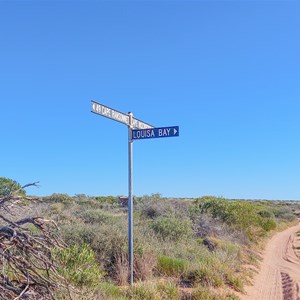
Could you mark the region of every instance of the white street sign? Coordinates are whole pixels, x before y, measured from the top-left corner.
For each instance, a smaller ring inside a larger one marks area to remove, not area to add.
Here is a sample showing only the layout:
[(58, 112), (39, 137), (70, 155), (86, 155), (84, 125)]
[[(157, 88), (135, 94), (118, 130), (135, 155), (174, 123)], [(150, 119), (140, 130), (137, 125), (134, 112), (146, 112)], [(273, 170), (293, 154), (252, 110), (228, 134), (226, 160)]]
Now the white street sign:
[[(129, 127), (129, 115), (118, 111), (101, 104), (98, 103), (94, 101), (92, 101), (92, 112), (103, 116), (114, 120), (125, 124)], [(132, 120), (132, 128), (143, 129), (153, 128), (153, 126), (133, 117)]]

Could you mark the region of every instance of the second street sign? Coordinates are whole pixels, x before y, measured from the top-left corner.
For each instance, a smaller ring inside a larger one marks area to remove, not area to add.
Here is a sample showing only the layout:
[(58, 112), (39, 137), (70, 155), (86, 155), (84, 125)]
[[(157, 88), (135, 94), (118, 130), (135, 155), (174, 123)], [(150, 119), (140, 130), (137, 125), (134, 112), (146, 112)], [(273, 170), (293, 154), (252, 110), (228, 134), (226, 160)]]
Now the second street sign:
[(103, 105), (93, 101), (92, 104), (92, 112), (114, 120), (125, 124), (128, 125), (129, 123), (129, 116), (126, 114), (122, 113), (118, 111)]
[[(129, 125), (129, 115), (123, 113), (108, 107), (102, 104), (92, 101), (92, 112), (103, 116), (128, 125)], [(133, 117), (132, 120), (132, 127), (135, 128), (142, 129), (153, 128), (153, 126)]]
[(142, 129), (133, 129), (132, 132), (132, 139), (134, 140), (141, 139), (156, 138), (171, 137), (175, 137), (179, 136), (179, 126), (174, 126), (170, 127), (162, 127), (158, 128)]

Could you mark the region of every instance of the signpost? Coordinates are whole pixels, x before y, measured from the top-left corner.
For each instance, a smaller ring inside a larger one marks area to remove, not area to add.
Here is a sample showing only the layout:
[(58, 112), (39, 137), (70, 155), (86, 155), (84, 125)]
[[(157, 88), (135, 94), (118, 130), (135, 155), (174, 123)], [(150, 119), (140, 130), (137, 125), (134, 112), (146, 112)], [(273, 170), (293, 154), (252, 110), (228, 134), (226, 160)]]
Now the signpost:
[(131, 286), (133, 283), (133, 189), (132, 178), (133, 170), (132, 155), (133, 141), (135, 140), (153, 138), (171, 137), (175, 137), (179, 136), (179, 126), (166, 127), (162, 127), (156, 128), (151, 125), (133, 117), (132, 113), (125, 114), (94, 101), (92, 101), (92, 112), (99, 115), (109, 118), (122, 123), (128, 126), (128, 245), (129, 267), (130, 272), (129, 276)]

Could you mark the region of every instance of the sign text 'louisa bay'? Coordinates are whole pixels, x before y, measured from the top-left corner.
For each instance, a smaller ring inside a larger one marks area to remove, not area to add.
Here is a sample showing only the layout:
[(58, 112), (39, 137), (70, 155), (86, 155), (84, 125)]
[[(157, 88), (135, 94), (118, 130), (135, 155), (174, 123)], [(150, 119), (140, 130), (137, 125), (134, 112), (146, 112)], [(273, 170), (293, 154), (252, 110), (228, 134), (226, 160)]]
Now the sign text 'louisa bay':
[(173, 126), (171, 127), (164, 127), (145, 129), (133, 129), (132, 132), (132, 139), (134, 140), (141, 139), (156, 138), (171, 137), (175, 137), (179, 136), (179, 126)]

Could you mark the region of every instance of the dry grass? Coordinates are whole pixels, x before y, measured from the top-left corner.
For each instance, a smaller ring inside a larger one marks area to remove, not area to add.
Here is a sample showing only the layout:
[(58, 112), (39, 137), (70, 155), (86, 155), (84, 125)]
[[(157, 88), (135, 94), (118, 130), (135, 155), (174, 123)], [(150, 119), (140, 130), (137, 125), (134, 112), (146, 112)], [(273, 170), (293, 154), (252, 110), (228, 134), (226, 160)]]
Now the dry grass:
[[(244, 215), (232, 210), (233, 215), (223, 215), (223, 220), (219, 215), (214, 215), (209, 211), (197, 211), (199, 202), (185, 201), (161, 199), (156, 194), (153, 199), (149, 196), (135, 201), (134, 232), (134, 277), (136, 281), (134, 287), (128, 289), (127, 220), (126, 209), (111, 202), (106, 203), (103, 197), (100, 202), (93, 198), (83, 197), (74, 201), (50, 202), (50, 213), (60, 222), (63, 236), (67, 244), (75, 244), (88, 243), (95, 252), (96, 258), (99, 264), (106, 272), (106, 285), (99, 283), (98, 290), (93, 292), (93, 299), (216, 299), (238, 299), (230, 291), (242, 291), (244, 283), (249, 282), (253, 268), (258, 260), (257, 251), (262, 242), (270, 233), (267, 223), (263, 223), (265, 217), (268, 221), (272, 216), (272, 222), (276, 222), (277, 230), (291, 224), (289, 220), (276, 219), (276, 214), (290, 218), (290, 212), (285, 208), (275, 209), (269, 203), (235, 202), (235, 206), (242, 212), (245, 207), (250, 214), (254, 223), (249, 220), (244, 221)], [(182, 286), (192, 287), (191, 293), (183, 293)], [(218, 204), (217, 199), (213, 197), (205, 200)], [(209, 242), (213, 243), (213, 247), (207, 247)], [(162, 257), (169, 257), (163, 263)], [(119, 290), (118, 286), (124, 287)], [(229, 291), (224, 294), (224, 290)]]

